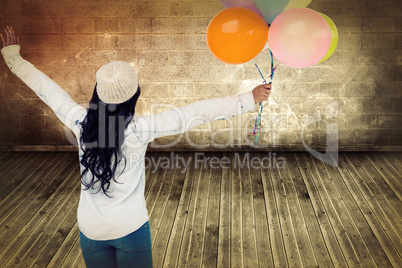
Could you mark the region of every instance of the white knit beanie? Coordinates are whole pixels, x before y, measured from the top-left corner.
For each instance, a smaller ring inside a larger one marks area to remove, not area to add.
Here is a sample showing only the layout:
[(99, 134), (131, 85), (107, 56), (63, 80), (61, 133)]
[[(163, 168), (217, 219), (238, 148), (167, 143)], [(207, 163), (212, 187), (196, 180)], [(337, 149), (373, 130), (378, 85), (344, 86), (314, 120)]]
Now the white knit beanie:
[(113, 61), (103, 66), (96, 72), (97, 88), (97, 92), (99, 97), (102, 102), (110, 104), (117, 104), (122, 103), (128, 100), (136, 93), (138, 86), (138, 79), (137, 74), (135, 70), (132, 66), (125, 62), (121, 61)]

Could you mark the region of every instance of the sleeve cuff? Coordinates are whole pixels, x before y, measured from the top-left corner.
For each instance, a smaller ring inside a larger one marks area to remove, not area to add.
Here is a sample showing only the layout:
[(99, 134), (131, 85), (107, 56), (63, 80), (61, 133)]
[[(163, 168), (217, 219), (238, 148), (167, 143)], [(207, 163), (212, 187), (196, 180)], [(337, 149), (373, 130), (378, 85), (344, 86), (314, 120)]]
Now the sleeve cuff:
[(254, 111), (256, 107), (254, 97), (251, 91), (241, 94), (238, 95), (241, 101), (242, 105), (246, 112), (253, 111)]
[(11, 46), (7, 46), (1, 49), (1, 53), (3, 57), (6, 62), (13, 58), (17, 57), (15, 56), (20, 56), (20, 46), (18, 45), (9, 45)]

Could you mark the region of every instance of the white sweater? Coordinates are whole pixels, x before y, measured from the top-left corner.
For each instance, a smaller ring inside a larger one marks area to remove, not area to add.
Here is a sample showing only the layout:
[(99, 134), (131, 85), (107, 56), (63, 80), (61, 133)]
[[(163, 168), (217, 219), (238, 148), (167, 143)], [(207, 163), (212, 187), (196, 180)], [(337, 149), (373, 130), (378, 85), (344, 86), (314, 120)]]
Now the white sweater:
[[(116, 239), (127, 235), (136, 230), (149, 220), (144, 197), (145, 179), (145, 155), (148, 143), (156, 138), (180, 133), (209, 121), (225, 119), (255, 110), (255, 105), (252, 91), (235, 96), (196, 102), (186, 106), (167, 111), (161, 114), (140, 116), (136, 115), (125, 131), (125, 140), (122, 146), (122, 151), (127, 160), (126, 167), (123, 172), (117, 179), (118, 184), (112, 181), (109, 190), (112, 198), (105, 196), (102, 191), (94, 190), (86, 190), (82, 187), (77, 216), (80, 230), (87, 237), (96, 240), (105, 240)], [(86, 116), (87, 110), (78, 104), (59, 86), (47, 76), (21, 57), (19, 44), (4, 47), (1, 51), (7, 65), (13, 73), (17, 76), (41, 98), (55, 113), (62, 122), (74, 132), (79, 144), (81, 123)], [(120, 174), (124, 166), (124, 160), (116, 169), (116, 174)], [(83, 179), (88, 180), (92, 176), (88, 173)], [(80, 159), (83, 152), (79, 149)]]

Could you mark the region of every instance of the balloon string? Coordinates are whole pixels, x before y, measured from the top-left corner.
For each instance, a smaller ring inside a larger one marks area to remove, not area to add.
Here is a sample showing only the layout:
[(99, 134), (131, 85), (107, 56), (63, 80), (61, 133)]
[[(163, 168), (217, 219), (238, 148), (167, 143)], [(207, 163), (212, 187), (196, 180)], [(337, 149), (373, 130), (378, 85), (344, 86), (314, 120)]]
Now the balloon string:
[[(259, 107), (258, 115), (257, 115), (253, 132), (254, 138), (254, 144), (256, 145), (258, 141), (259, 137), (259, 133), (261, 124), (261, 116), (263, 109), (262, 102), (260, 102)], [(268, 84), (272, 84), (274, 73), (278, 65), (277, 64), (274, 68), (273, 61), (273, 55), (271, 50), (269, 49), (271, 61), (271, 75), (269, 76), (270, 80), (270, 83)], [(263, 80), (263, 83), (266, 84), (266, 80), (264, 77), (257, 64), (255, 62), (255, 65)]]
[[(263, 110), (262, 102), (260, 102), (259, 105), (259, 109), (255, 123), (254, 130), (253, 129), (254, 140), (254, 144), (256, 145), (258, 141), (259, 137), (259, 133), (261, 122), (261, 114)], [(256, 66), (263, 80), (263, 83), (266, 84), (266, 81), (257, 64), (255, 63)]]
[(264, 77), (257, 64), (255, 62), (255, 67), (256, 65), (257, 69), (261, 76), (263, 80), (263, 83), (266, 84), (266, 81)]

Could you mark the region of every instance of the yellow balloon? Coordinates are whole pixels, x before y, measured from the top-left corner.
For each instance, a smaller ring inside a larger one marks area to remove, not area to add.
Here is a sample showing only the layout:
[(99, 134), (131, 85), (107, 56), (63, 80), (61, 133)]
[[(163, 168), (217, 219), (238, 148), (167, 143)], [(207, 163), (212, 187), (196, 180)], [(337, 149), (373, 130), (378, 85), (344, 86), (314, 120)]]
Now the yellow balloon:
[(312, 0), (289, 0), (289, 1), (285, 9), (283, 10), (287, 10), (289, 9), (301, 7), (304, 8), (308, 6)]
[(324, 57), (319, 63), (321, 63), (328, 59), (334, 52), (336, 49), (338, 42), (338, 31), (333, 21), (327, 16), (321, 13), (320, 13), (325, 19), (327, 22), (330, 28), (331, 32), (331, 42), (330, 47), (327, 53)]

